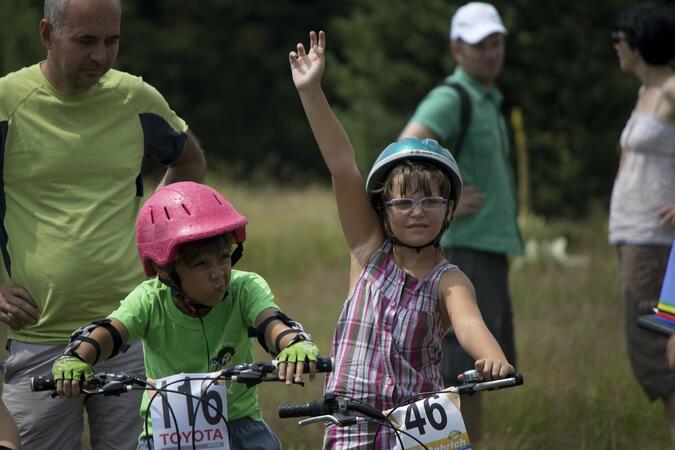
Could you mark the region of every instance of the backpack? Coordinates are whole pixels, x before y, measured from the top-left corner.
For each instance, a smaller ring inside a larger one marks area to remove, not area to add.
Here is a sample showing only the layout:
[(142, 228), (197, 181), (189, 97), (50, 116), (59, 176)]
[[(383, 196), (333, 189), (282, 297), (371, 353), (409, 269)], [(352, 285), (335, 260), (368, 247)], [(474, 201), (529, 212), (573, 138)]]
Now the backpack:
[(471, 102), (468, 93), (465, 88), (456, 82), (443, 81), (439, 86), (448, 86), (454, 89), (458, 94), (460, 101), (460, 128), (459, 133), (452, 151), (451, 152), (457, 161), (461, 152), (464, 141), (470, 125), (471, 117)]
[[(442, 81), (438, 86), (447, 86), (453, 88), (458, 94), (460, 101), (460, 130), (451, 153), (457, 161), (461, 152), (470, 124), (471, 120), (472, 107), (469, 95), (465, 88), (457, 82)], [(510, 113), (511, 105), (508, 101), (508, 97), (506, 97), (501, 106), (501, 113), (505, 120), (508, 143), (509, 147), (513, 148), (513, 130), (510, 125)]]

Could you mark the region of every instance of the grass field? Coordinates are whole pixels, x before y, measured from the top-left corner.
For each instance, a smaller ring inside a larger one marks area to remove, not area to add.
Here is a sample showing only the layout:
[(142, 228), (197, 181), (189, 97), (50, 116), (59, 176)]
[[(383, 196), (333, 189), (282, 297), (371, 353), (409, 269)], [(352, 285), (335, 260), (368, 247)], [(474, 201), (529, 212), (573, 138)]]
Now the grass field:
[[(637, 449), (646, 450), (671, 448), (661, 405), (647, 402), (630, 372), (624, 346), (621, 303), (618, 295), (614, 251), (606, 242), (606, 218), (601, 214), (584, 221), (558, 221), (525, 228), (526, 236), (540, 238), (567, 237), (571, 254), (587, 257), (586, 264), (570, 267), (546, 261), (522, 265), (511, 273), (511, 286), (514, 308), (519, 358), (518, 369), (525, 375), (525, 385), (518, 388), (485, 394), (487, 434), (480, 449), (583, 449), (594, 450)], [(327, 352), (335, 323), (345, 297), (347, 286), (347, 255), (330, 191), (324, 188), (293, 190), (265, 187), (239, 189), (220, 184), (220, 188), (250, 220), (247, 244), (240, 267), (258, 272), (268, 280), (281, 306), (288, 314), (301, 320), (314, 337), (323, 352)], [(282, 403), (311, 400), (321, 395), (321, 381), (302, 388), (271, 383), (260, 387), (259, 393), (268, 423), (279, 436), (287, 450), (320, 449), (322, 431), (320, 425), (299, 429), (293, 420), (276, 419), (276, 406)], [(0, 330), (0, 342), (4, 342), (4, 330)]]

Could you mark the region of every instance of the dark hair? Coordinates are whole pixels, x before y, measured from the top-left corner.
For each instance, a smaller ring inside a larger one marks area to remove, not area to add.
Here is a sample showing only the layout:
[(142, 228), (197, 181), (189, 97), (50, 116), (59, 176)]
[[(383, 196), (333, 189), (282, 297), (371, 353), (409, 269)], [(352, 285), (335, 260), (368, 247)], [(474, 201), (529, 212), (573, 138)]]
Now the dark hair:
[(670, 9), (664, 6), (648, 3), (640, 4), (621, 14), (617, 22), (616, 30), (624, 33), (630, 47), (638, 50), (646, 63), (652, 65), (667, 65), (675, 55), (675, 19)]

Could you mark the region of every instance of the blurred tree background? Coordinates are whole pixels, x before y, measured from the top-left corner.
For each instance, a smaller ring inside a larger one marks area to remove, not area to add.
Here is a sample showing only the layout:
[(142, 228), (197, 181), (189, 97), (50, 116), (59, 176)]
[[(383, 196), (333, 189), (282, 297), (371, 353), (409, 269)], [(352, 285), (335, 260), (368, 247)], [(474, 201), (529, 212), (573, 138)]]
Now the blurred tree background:
[[(207, 151), (211, 167), (233, 176), (242, 183), (270, 180), (288, 185), (329, 180), (305, 119), (288, 70), (287, 54), (300, 41), (306, 42), (309, 29), (326, 29), (329, 49), (329, 67), (325, 88), (352, 139), (363, 171), (385, 145), (395, 139), (425, 93), (453, 70), (454, 64), (448, 50), (448, 19), (460, 3), (441, 0), (278, 0), (246, 3), (232, 0), (203, 0), (197, 3), (180, 0), (125, 0), (121, 49), (116, 67), (142, 76), (163, 93), (175, 110), (188, 121)], [(495, 0), (510, 33), (507, 42), (507, 61), (500, 85), (509, 103), (522, 107), (530, 155), (531, 211), (548, 216), (582, 216), (596, 208), (606, 208), (618, 162), (618, 136), (633, 104), (639, 83), (634, 77), (620, 73), (609, 35), (619, 13), (635, 3), (627, 0), (597, 0), (587, 2), (516, 0)], [(0, 27), (0, 66), (3, 74), (45, 58), (36, 29), (42, 14), (42, 0), (1, 0), (0, 11), (4, 26)]]

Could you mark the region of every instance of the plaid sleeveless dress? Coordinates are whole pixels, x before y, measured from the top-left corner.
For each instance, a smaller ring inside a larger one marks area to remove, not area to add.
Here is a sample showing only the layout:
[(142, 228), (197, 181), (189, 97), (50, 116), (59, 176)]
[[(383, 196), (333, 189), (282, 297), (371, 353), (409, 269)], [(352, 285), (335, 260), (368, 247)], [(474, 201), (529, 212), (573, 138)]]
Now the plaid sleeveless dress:
[[(391, 244), (387, 241), (371, 257), (345, 303), (336, 328), (330, 353), (334, 360), (334, 370), (326, 379), (324, 391), (341, 393), (363, 401), (378, 410), (389, 409), (402, 400), (421, 392), (443, 389), (439, 365), (442, 359), (441, 341), (447, 330), (442, 325), (439, 310), (439, 282), (446, 270), (458, 270), (455, 266), (443, 259), (421, 280), (407, 274), (394, 262)], [(324, 449), (339, 450), (391, 450), (395, 445), (394, 434), (385, 427), (380, 428), (375, 444), (373, 440), (378, 426), (373, 424), (361, 423), (348, 427), (327, 426), (324, 438)]]

